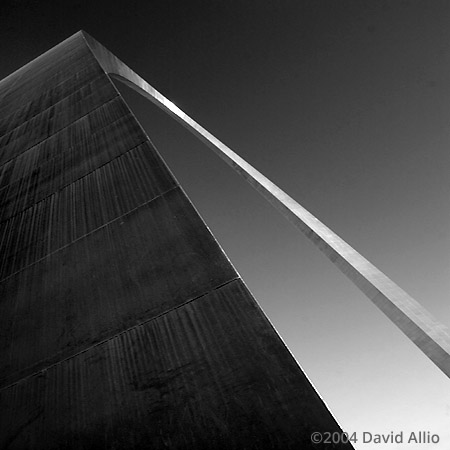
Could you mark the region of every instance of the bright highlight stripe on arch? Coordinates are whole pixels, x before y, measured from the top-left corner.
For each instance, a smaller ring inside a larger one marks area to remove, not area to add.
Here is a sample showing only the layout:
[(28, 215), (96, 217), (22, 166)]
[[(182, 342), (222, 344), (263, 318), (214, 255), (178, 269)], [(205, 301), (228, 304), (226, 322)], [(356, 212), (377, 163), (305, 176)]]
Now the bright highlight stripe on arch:
[(80, 31), (103, 70), (108, 74), (124, 83), (164, 110), (195, 135), (244, 178), (294, 225), (301, 231), (396, 325), (403, 331), (405, 335), (417, 345), (427, 357), (450, 378), (450, 338), (447, 328), (433, 317), (428, 311), (336, 234), (293, 199), (233, 151), (186, 114), (181, 109), (150, 85), (99, 43), (84, 32)]

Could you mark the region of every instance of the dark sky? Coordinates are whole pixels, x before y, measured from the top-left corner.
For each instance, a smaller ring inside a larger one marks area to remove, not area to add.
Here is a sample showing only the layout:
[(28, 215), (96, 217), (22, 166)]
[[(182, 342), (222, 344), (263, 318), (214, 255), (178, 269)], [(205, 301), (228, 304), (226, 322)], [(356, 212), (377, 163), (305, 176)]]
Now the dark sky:
[[(87, 31), (178, 106), (271, 179), (369, 259), (449, 327), (450, 255), (449, 173), (450, 103), (450, 2), (438, 0), (411, 1), (393, 0), (201, 1), (39, 2), (3, 0), (0, 6), (0, 79), (80, 29)], [(220, 160), (178, 124), (131, 91), (118, 87), (276, 328), (346, 431), (381, 433), (426, 430), (440, 434), (441, 442), (434, 449), (450, 448), (450, 383), (328, 260)], [(375, 448), (424, 449), (423, 445), (405, 445), (396, 447), (379, 445)], [(358, 444), (355, 448), (369, 450), (370, 444)]]

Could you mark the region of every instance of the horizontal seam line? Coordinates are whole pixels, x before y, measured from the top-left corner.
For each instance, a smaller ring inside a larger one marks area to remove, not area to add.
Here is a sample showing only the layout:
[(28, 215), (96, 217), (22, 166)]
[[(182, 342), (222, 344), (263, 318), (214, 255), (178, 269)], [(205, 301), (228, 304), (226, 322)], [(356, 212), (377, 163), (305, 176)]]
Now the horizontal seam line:
[[(111, 162), (124, 156), (135, 149), (148, 142), (145, 140), (134, 146), (128, 150), (89, 172), (73, 181), (61, 187), (56, 191), (49, 194), (37, 202), (11, 216), (4, 220), (0, 222), (0, 227), (4, 224), (18, 216), (24, 214), (29, 210), (35, 207), (35, 206), (62, 191), (73, 184), (79, 181), (104, 167)], [(35, 262), (32, 263), (0, 280), (0, 284), (11, 275), (13, 275), (19, 272), (23, 269), (33, 264)], [(18, 254), (20, 250), (9, 255), (9, 259), (10, 258)], [(176, 186), (180, 186), (175, 179), (174, 179)], [(36, 261), (43, 259), (48, 255), (45, 256)], [(126, 214), (133, 210), (131, 210), (123, 214)]]
[[(83, 59), (87, 59), (86, 64), (83, 69), (88, 66), (92, 64), (94, 66), (99, 66), (98, 61), (92, 59), (90, 52), (80, 56), (78, 60), (74, 64), (69, 63), (67, 67), (64, 66), (52, 74), (60, 74), (65, 72), (63, 71), (71, 68), (71, 66), (75, 66), (81, 62), (84, 62)], [(5, 97), (9, 95), (15, 95), (12, 90), (16, 90), (17, 92), (21, 92), (21, 88), (17, 89), (20, 84), (20, 80), (24, 81), (26, 79), (21, 77), (26, 74), (22, 74), (15, 83), (11, 86), (13, 88), (8, 90), (4, 93), (0, 95), (0, 102), (5, 101)], [(53, 83), (51, 84), (51, 88), (56, 88), (65, 82), (69, 81), (70, 77), (62, 80), (55, 84)], [(2, 83), (10, 76), (14, 74), (14, 72), (9, 75), (1, 80), (0, 81), (0, 93), (2, 89)], [(0, 115), (3, 111), (7, 109), (12, 105), (7, 105), (0, 109)], [(47, 82), (52, 79), (52, 75), (45, 79), (46, 83)], [(29, 84), (29, 80), (23, 84), (25, 85)], [(27, 105), (33, 102), (32, 100), (28, 102), (27, 101)], [(13, 112), (8, 115), (8, 116), (15, 113)], [(11, 99), (6, 100), (11, 102)], [(23, 69), (26, 66), (22, 66)], [(28, 62), (32, 63), (33, 61)], [(41, 75), (37, 75), (38, 77)], [(38, 59), (39, 57), (35, 58)], [(20, 70), (21, 68), (17, 69)]]
[(85, 114), (69, 124), (65, 126), (51, 135), (38, 142), (17, 155), (11, 158), (0, 165), (0, 169), (6, 164), (11, 161), (15, 159), (21, 155), (33, 149), (37, 146), (42, 144), (44, 142), (53, 137), (57, 135), (67, 128), (71, 126), (75, 123), (81, 120), (98, 109), (111, 102), (117, 98), (119, 97), (119, 95), (115, 95), (114, 97), (98, 106), (94, 108)]
[[(106, 128), (111, 127), (119, 121), (127, 117), (133, 117), (127, 113), (115, 120), (99, 128), (87, 139), (78, 141), (76, 145), (73, 145), (67, 148), (64, 153), (68, 152), (75, 149), (79, 147), (80, 144), (88, 143), (95, 137), (100, 133), (104, 131)], [(14, 186), (15, 184), (20, 182), (26, 178), (26, 176), (22, 176), (0, 188), (0, 192), (1, 192), (9, 187)], [(49, 163), (62, 154), (58, 154), (51, 158), (46, 160), (42, 165)], [(24, 155), (27, 151), (17, 156), (19, 158)], [(0, 166), (0, 174), (1, 172), (3, 166)], [(68, 184), (64, 185), (63, 188), (66, 186), (70, 184), (69, 182)], [(42, 200), (38, 200), (38, 202), (33, 203), (36, 204)], [(26, 208), (18, 212), (26, 210)], [(59, 188), (56, 192), (62, 188)], [(143, 137), (146, 138), (145, 134)], [(8, 161), (9, 162), (12, 160)], [(7, 164), (9, 163), (4, 163)], [(12, 217), (14, 216), (9, 216)], [(6, 219), (7, 220), (10, 218)]]
[(148, 204), (165, 195), (175, 189), (179, 188), (179, 184), (175, 184), (173, 187), (137, 206), (117, 217), (111, 220), (83, 235), (57, 249), (49, 253), (41, 258), (22, 268), (0, 280), (0, 284), (12, 277), (34, 265), (44, 260), (54, 254), (66, 248), (79, 241), (119, 220), (127, 215)]
[(51, 364), (28, 375), (4, 387), (0, 388), (1, 391), (8, 389), (40, 373), (45, 372), (54, 367), (87, 352), (96, 347), (104, 344), (122, 335), (127, 333), (136, 328), (141, 327), (152, 321), (156, 320), (170, 313), (206, 296), (215, 291), (233, 282), (241, 279), (239, 275), (201, 294), (186, 301), (148, 319), (134, 325), (90, 346), (76, 353), (61, 360)]
[[(24, 79), (24, 75), (29, 71), (33, 64), (37, 64), (41, 62), (50, 56), (52, 52), (56, 53), (64, 47), (60, 45), (64, 43), (68, 46), (67, 53), (68, 55), (70, 52), (73, 59), (74, 53), (80, 52), (80, 59), (84, 59), (85, 57), (89, 57), (89, 53), (82, 53), (83, 50), (80, 51), (76, 46), (71, 46), (74, 40), (70, 39), (74, 36), (70, 37), (51, 48), (41, 54), (17, 69), (5, 77), (0, 81), (0, 89), (3, 88), (2, 84), (8, 80), (16, 76), (17, 81), (12, 83), (12, 87), (17, 88), (17, 83)], [(8, 95), (8, 89), (5, 94), (0, 97), (0, 101), (4, 100), (4, 96)], [(73, 64), (69, 63), (69, 67)]]
[[(30, 64), (37, 62), (37, 60), (47, 52), (44, 53), (7, 76), (0, 81), (0, 103), (8, 103), (0, 109), (0, 114), (11, 107), (13, 98), (12, 97), (19, 93), (20, 99), (24, 97), (22, 92), (23, 87), (29, 85), (30, 81), (29, 82), (30, 75), (26, 75), (26, 71), (21, 74), (17, 74), (17, 80), (13, 81), (9, 89), (5, 91), (2, 85), (6, 80), (16, 73), (20, 71)], [(49, 76), (43, 79), (42, 77), (48, 69), (41, 71), (35, 75), (31, 75), (31, 81), (33, 82), (37, 80), (44, 81), (44, 86), (47, 81), (52, 82), (52, 77), (56, 75), (58, 76), (65, 71), (76, 68), (77, 64), (83, 63), (94, 65), (99, 62), (93, 59), (89, 53), (79, 54), (76, 60), (71, 60), (77, 62), (69, 62), (65, 65), (62, 66), (58, 64), (56, 67), (57, 70), (52, 72)], [(64, 80), (60, 80), (54, 87), (58, 86), (64, 82)], [(71, 54), (72, 58), (76, 55)]]
[(38, 201), (23, 209), (15, 213), (15, 214), (0, 222), (0, 226), (15, 217), (24, 213), (28, 210), (33, 208), (44, 201), (62, 191), (73, 184), (79, 181), (97, 171), (104, 167), (113, 161), (120, 158), (124, 156), (138, 147), (149, 141), (144, 140), (143, 141), (129, 149), (125, 152), (120, 154), (101, 165), (71, 182), (66, 184), (59, 188), (55, 191), (47, 195)]
[[(27, 119), (19, 125), (13, 128), (0, 136), (0, 139), (9, 134), (13, 132), (18, 128), (24, 125), (35, 118), (49, 110), (50, 108), (54, 107), (71, 96), (75, 94), (86, 86), (91, 84), (104, 77), (104, 73), (100, 74), (89, 82), (82, 85), (77, 89), (59, 100), (55, 103), (40, 111), (34, 115)], [(13, 112), (8, 117), (16, 113), (17, 111)], [(59, 83), (62, 84), (63, 82)]]
[[(63, 73), (74, 66), (80, 65), (80, 63), (87, 63), (81, 68), (83, 69), (91, 65), (98, 66), (98, 61), (92, 59), (90, 53), (80, 54), (77, 60), (72, 60), (76, 62), (67, 63), (67, 65), (59, 66), (59, 70), (53, 71), (44, 79), (40, 78), (44, 74), (49, 72), (45, 69), (37, 74), (31, 75), (32, 81), (38, 80), (42, 80), (45, 86), (46, 82), (52, 81), (52, 77), (54, 77)], [(5, 81), (12, 75), (34, 61), (30, 61), (30, 62), (18, 69), (1, 80), (0, 81), (0, 103), (5, 101), (11, 101), (11, 99), (7, 99), (8, 96), (13, 96), (17, 93), (21, 93), (22, 89), (18, 87), (21, 85), (26, 86), (30, 83), (29, 77), (24, 73), (20, 75), (18, 73), (16, 81), (12, 83), (9, 89), (3, 90), (2, 83)], [(67, 78), (61, 80), (55, 84), (56, 83), (51, 83), (51, 88), (57, 87), (71, 79), (72, 78)], [(10, 104), (0, 108), (0, 114), (11, 106)], [(28, 104), (32, 103), (32, 100), (26, 103)], [(89, 61), (82, 61), (86, 59)], [(39, 57), (35, 58), (39, 60)]]

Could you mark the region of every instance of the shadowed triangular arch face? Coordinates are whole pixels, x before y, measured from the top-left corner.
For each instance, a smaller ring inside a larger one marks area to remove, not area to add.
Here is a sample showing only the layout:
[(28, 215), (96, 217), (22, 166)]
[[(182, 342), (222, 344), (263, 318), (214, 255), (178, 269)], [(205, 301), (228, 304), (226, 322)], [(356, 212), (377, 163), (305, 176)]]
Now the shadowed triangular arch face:
[[(178, 117), (182, 113), (91, 38), (79, 32), (0, 82), (0, 180), (1, 184), (0, 231), (0, 447), (12, 449), (93, 448), (137, 449), (268, 449), (329, 448), (329, 444), (312, 445), (312, 432), (342, 432), (333, 417), (268, 321), (110, 80), (108, 72), (138, 87)], [(203, 140), (215, 139), (198, 128)], [(334, 448), (351, 449), (351, 445), (342, 443)]]

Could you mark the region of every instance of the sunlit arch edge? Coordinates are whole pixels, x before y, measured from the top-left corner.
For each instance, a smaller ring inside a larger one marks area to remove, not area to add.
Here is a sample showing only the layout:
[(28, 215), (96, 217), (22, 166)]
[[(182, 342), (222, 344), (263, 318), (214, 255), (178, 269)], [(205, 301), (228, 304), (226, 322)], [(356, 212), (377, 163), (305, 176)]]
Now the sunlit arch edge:
[(110, 76), (121, 81), (165, 111), (201, 140), (221, 158), (242, 176), (295, 226), (299, 229), (395, 324), (422, 350), (424, 354), (450, 378), (450, 338), (446, 327), (435, 319), (428, 311), (349, 245), (293, 199), (224, 144), (187, 115), (171, 101), (161, 94), (99, 43), (85, 32), (80, 32), (102, 68)]

